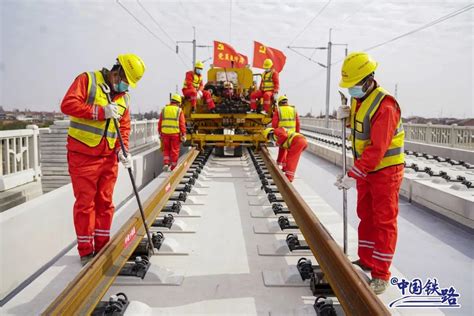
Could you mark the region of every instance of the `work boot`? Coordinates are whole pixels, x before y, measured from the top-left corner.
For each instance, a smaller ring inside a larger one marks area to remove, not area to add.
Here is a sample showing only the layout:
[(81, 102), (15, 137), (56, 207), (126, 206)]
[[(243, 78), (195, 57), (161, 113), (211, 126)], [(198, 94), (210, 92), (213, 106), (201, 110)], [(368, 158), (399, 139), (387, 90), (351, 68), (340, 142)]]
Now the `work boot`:
[(359, 266), (364, 272), (369, 272), (373, 269), (372, 268), (362, 263), (360, 259), (357, 260), (352, 262), (352, 264)]
[(169, 172), (170, 170), (170, 166), (166, 164), (164, 165), (162, 170), (164, 171), (162, 172)]
[(267, 112), (265, 110), (263, 110), (259, 112), (261, 113), (259, 114), (267, 115)]
[(195, 108), (193, 106), (191, 109), (191, 113), (195, 113)]
[(209, 111), (209, 112), (213, 114), (217, 113), (216, 112), (215, 108), (214, 108)]
[(80, 261), (82, 266), (85, 266), (89, 261), (93, 259), (94, 255), (92, 252), (91, 254), (84, 256), (80, 257)]
[(382, 294), (387, 288), (389, 283), (390, 282), (381, 279), (375, 278), (373, 278), (370, 283), (369, 285), (376, 295)]

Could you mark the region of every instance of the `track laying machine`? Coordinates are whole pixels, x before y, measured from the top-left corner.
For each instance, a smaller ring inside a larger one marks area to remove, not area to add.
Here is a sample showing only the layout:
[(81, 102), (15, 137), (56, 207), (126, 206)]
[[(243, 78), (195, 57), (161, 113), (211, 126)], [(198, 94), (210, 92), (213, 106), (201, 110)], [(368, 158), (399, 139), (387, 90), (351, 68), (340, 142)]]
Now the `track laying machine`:
[(200, 150), (207, 146), (214, 146), (216, 156), (223, 156), (229, 153), (237, 157), (242, 155), (243, 146), (254, 146), (258, 148), (259, 144), (267, 141), (262, 135), (262, 131), (271, 122), (272, 112), (267, 115), (256, 113), (249, 113), (249, 95), (255, 89), (259, 74), (253, 74), (250, 68), (209, 68), (207, 75), (208, 81), (204, 88), (210, 92), (216, 105), (214, 114), (208, 110), (202, 99), (198, 101), (196, 111), (192, 114), (190, 101), (186, 98), (182, 105), (185, 114), (187, 127), (187, 144), (197, 146)]

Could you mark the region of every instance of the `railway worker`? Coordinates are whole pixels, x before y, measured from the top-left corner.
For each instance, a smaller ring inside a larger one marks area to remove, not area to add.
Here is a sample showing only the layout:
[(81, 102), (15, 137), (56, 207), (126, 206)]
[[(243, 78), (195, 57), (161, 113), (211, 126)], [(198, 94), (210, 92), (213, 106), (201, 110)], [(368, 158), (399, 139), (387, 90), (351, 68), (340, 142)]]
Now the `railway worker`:
[(184, 96), (190, 99), (191, 105), (191, 110), (194, 114), (197, 104), (197, 100), (203, 98), (212, 114), (214, 111), (215, 105), (210, 92), (203, 89), (203, 85), (202, 74), (204, 65), (201, 61), (197, 61), (193, 70), (186, 72), (184, 83), (182, 90)]
[(182, 100), (181, 96), (177, 94), (173, 94), (170, 100), (170, 104), (166, 105), (161, 112), (158, 124), (158, 131), (162, 143), (163, 153), (163, 171), (174, 170), (177, 165), (180, 149), (180, 144), (186, 140), (186, 126), (184, 114), (180, 107)]
[(273, 69), (273, 63), (271, 59), (265, 59), (263, 66), (265, 71), (262, 74), (262, 78), (259, 89), (251, 93), (250, 98), (250, 104), (251, 112), (256, 112), (257, 108), (257, 100), (263, 97), (263, 105), (264, 111), (261, 113), (265, 114), (270, 113), (271, 109), (272, 98), (277, 99), (278, 98), (279, 84), (279, 73)]
[[(128, 93), (129, 87), (134, 88), (145, 72), (145, 64), (141, 58), (133, 54), (123, 54), (118, 56), (116, 64), (109, 71), (105, 68), (97, 71), (81, 73), (73, 82), (61, 103), (61, 111), (70, 117), (70, 122), (67, 141), (67, 154), (68, 166), (75, 198), (73, 214), (78, 246), (78, 250), (83, 266), (106, 245), (110, 238), (110, 229), (114, 212), (114, 207), (112, 198), (118, 170), (117, 163), (119, 159), (126, 168), (131, 167), (131, 156), (128, 152), (126, 158), (122, 151), (112, 119), (117, 119), (124, 144), (127, 149), (130, 131), (130, 117), (129, 108), (130, 98)], [(106, 83), (110, 88), (110, 96), (113, 101), (109, 103), (106, 95), (99, 85)]]
[[(273, 128), (284, 127), (289, 132), (300, 132), (300, 122), (298, 114), (294, 106), (288, 104), (288, 99), (286, 95), (283, 95), (278, 98), (277, 106), (278, 104), (278, 110), (273, 112), (272, 125)], [(285, 169), (286, 165), (286, 160), (287, 150), (279, 146), (279, 150), (277, 159), (277, 163), (281, 168)]]
[(295, 173), (300, 157), (302, 153), (307, 147), (307, 142), (305, 137), (301, 134), (295, 131), (288, 131), (283, 127), (276, 128), (268, 128), (263, 131), (263, 134), (266, 139), (270, 141), (275, 141), (278, 146), (284, 148), (287, 152), (286, 165), (282, 170), (285, 174), (290, 182), (292, 182), (294, 178)]
[(397, 235), (397, 223), (399, 190), (403, 178), (404, 166), (404, 135), (399, 104), (387, 91), (378, 85), (374, 78), (374, 73), (378, 64), (365, 52), (354, 52), (347, 56), (342, 66), (342, 78), (340, 82), (340, 86), (348, 89), (351, 96), (351, 106), (343, 106), (338, 109), (338, 118), (350, 120), (350, 124), (354, 159), (354, 165), (345, 176), (339, 176), (336, 185), (341, 189), (357, 188), (357, 214), (360, 219), (358, 230), (358, 251), (359, 259), (355, 263), (367, 271), (371, 271), (372, 278), (370, 285), (376, 294), (382, 294), (387, 287), (390, 274), (389, 270), (396, 247)]

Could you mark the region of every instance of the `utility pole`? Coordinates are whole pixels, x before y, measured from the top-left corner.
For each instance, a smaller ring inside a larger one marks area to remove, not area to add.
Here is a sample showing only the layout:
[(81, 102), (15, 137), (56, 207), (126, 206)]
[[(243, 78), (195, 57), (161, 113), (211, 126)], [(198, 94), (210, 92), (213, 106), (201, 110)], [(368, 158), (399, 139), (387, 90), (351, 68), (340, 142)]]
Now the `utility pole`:
[(395, 99), (398, 99), (398, 83), (395, 84), (395, 88), (394, 95)]
[(325, 122), (325, 127), (328, 128), (329, 126), (329, 113), (330, 93), (330, 87), (331, 67), (332, 46), (331, 39), (331, 34), (332, 30), (330, 27), (329, 32), (329, 39), (327, 49), (327, 73), (326, 94), (326, 101)]
[(197, 48), (210, 48), (213, 46), (205, 45), (197, 45), (196, 36), (196, 29), (194, 25), (193, 28), (193, 40), (189, 41), (177, 41), (176, 44), (176, 54), (180, 53), (179, 52), (179, 43), (188, 43), (192, 44), (193, 48), (193, 53), (192, 68), (194, 68), (196, 61), (196, 56)]
[[(325, 121), (325, 127), (329, 129), (329, 114), (330, 92), (331, 69), (332, 47), (335, 46), (346, 46), (345, 53), (346, 57), (348, 53), (348, 44), (342, 43), (332, 43), (331, 39), (332, 27), (329, 30), (329, 39), (327, 47), (310, 47), (292, 46), (288, 46), (288, 48), (294, 51), (297, 49), (312, 49), (327, 50), (327, 64), (325, 65), (321, 63), (314, 61), (310, 58), (308, 59), (316, 63), (327, 70), (326, 94), (326, 98)], [(307, 56), (302, 55), (305, 57)]]

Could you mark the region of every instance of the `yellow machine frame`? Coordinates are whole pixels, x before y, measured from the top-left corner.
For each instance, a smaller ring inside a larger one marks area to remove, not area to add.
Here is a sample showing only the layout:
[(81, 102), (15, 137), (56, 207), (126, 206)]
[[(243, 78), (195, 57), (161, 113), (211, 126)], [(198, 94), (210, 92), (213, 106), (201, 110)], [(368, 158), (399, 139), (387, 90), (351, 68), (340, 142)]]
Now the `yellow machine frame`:
[[(262, 132), (271, 121), (272, 113), (266, 115), (254, 113), (209, 113), (207, 106), (202, 99), (198, 101), (196, 113), (191, 113), (191, 102), (186, 98), (183, 104), (183, 110), (185, 115), (188, 128), (187, 141), (199, 148), (203, 148), (206, 146), (227, 147), (248, 146), (255, 146), (268, 141), (262, 136)], [(234, 93), (247, 98), (255, 88), (254, 84), (252, 71), (248, 68), (212, 68), (208, 70), (208, 82), (217, 82), (217, 73), (222, 72), (233, 73), (237, 74), (237, 82), (233, 82), (234, 86)], [(222, 97), (212, 96), (216, 106), (219, 106)], [(226, 131), (233, 131), (235, 134), (226, 134)]]

